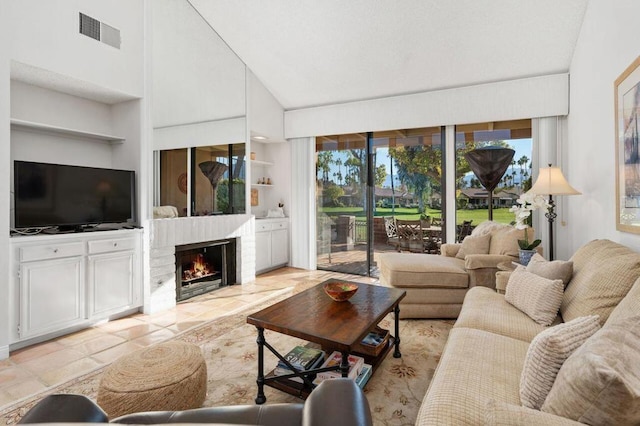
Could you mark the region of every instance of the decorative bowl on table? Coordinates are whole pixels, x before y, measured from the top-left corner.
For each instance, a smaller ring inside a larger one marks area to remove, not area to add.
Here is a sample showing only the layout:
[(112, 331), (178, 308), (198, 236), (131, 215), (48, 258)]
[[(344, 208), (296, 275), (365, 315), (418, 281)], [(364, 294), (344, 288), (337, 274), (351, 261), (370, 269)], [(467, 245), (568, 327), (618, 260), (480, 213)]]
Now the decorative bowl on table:
[(339, 302), (348, 300), (355, 294), (358, 289), (358, 285), (354, 283), (343, 282), (337, 281), (333, 281), (324, 284), (324, 290), (327, 295), (335, 301)]

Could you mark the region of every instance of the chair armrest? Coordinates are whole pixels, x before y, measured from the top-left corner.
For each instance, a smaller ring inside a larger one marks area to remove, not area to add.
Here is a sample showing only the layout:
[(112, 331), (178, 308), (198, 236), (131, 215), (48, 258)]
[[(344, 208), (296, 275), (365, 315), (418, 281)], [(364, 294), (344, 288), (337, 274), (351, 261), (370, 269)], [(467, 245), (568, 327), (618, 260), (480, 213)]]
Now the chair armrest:
[(185, 410), (181, 411), (157, 411), (133, 413), (121, 416), (112, 420), (111, 423), (144, 425), (149, 424), (196, 423), (225, 424), (230, 425), (293, 426), (300, 425), (303, 405), (298, 403), (280, 403), (278, 404), (244, 405), (220, 406)]
[(47, 396), (41, 400), (24, 415), (18, 424), (47, 423), (60, 423), (64, 422), (75, 423), (108, 423), (108, 418), (106, 413), (95, 403), (84, 395), (70, 394), (56, 394)]
[(465, 257), (465, 269), (469, 270), (485, 268), (497, 268), (498, 263), (516, 261), (517, 259), (513, 257), (505, 255), (481, 254), (470, 254)]
[(338, 378), (324, 381), (310, 394), (304, 405), (302, 426), (373, 426), (369, 404), (362, 390), (356, 385), (354, 380), (346, 378)]
[(583, 424), (567, 418), (521, 406), (490, 400), (487, 404), (485, 414), (485, 425), (490, 426), (501, 426), (505, 425), (516, 426), (536, 426), (540, 425), (551, 426), (578, 426)]
[(441, 255), (448, 257), (455, 257), (462, 245), (459, 243), (449, 243), (445, 244), (441, 244)]
[(133, 424), (203, 423), (274, 426), (372, 426), (372, 421), (368, 403), (361, 389), (350, 379), (333, 379), (322, 382), (308, 397), (304, 405), (297, 403), (292, 403), (224, 406), (176, 411), (164, 411), (133, 413), (113, 419), (111, 423)]

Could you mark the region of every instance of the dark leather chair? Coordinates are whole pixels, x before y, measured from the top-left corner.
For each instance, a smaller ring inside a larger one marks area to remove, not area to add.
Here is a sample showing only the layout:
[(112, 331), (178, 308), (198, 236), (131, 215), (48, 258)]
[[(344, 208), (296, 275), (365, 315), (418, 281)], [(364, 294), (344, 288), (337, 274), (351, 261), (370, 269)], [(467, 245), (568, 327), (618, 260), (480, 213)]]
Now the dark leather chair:
[[(249, 405), (204, 408), (180, 411), (163, 411), (128, 414), (111, 420), (111, 423), (132, 424), (200, 423), (211, 424), (279, 426), (372, 426), (370, 409), (364, 394), (352, 379), (340, 379), (325, 380), (313, 391), (304, 403)], [(108, 423), (107, 415), (96, 403), (81, 395), (59, 394), (45, 397), (20, 420), (19, 424), (65, 422)]]

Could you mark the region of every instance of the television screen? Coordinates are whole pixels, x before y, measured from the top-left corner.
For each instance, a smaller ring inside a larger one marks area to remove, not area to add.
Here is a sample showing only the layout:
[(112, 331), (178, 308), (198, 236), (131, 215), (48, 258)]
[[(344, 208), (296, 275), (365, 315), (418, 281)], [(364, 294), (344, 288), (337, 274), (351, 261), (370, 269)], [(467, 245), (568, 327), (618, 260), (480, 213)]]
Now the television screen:
[(135, 221), (135, 172), (131, 171), (19, 161), (14, 161), (15, 228), (56, 226), (60, 228), (107, 223), (115, 223)]

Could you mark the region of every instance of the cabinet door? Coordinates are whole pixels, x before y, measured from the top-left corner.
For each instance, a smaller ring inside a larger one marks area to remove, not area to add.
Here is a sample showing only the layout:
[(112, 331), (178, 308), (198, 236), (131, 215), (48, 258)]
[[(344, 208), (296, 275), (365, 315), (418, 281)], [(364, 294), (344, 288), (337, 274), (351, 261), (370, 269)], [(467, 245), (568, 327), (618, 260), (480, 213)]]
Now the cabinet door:
[(27, 338), (52, 332), (75, 324), (84, 320), (84, 264), (82, 256), (61, 259), (33, 262), (25, 262), (20, 265), (20, 317), (19, 334), (20, 338)]
[(271, 251), (271, 232), (267, 231), (268, 232), (256, 232), (255, 236), (256, 242), (256, 271), (261, 271), (270, 268), (272, 264), (271, 259), (272, 254)]
[(272, 247), (272, 261), (271, 266), (278, 266), (287, 264), (289, 261), (289, 246), (288, 229), (278, 229), (273, 231), (272, 232), (272, 239), (271, 243)]
[(135, 294), (134, 287), (135, 280), (134, 275), (135, 255), (133, 251), (126, 251), (89, 256), (88, 302), (89, 318), (105, 317), (111, 314), (133, 307)]

